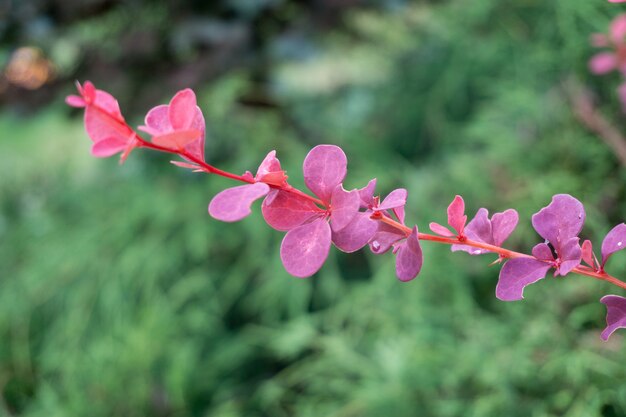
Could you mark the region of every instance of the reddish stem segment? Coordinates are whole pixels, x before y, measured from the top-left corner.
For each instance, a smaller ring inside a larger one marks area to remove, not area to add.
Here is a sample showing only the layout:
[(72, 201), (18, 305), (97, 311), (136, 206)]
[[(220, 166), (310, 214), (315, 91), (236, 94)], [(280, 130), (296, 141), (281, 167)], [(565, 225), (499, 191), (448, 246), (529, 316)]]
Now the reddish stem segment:
[[(121, 127), (124, 131), (127, 130), (132, 134), (133, 139), (137, 141), (139, 147), (149, 148), (157, 151), (179, 155), (191, 161), (201, 167), (204, 172), (218, 175), (238, 181), (249, 183), (256, 183), (253, 178), (243, 176), (224, 171), (215, 167), (196, 157), (188, 152), (183, 148), (179, 149), (170, 148), (158, 145), (148, 141), (139, 136), (136, 131), (123, 121), (113, 116), (104, 109), (92, 103), (92, 107)], [(324, 202), (305, 193), (287, 184), (281, 187), (273, 184), (267, 184), (273, 188), (278, 188), (297, 195), (303, 198), (311, 201), (326, 209)]]
[[(200, 166), (204, 172), (218, 175), (235, 180), (248, 183), (256, 183), (252, 177), (246, 177), (221, 170), (192, 155), (183, 149), (174, 149), (161, 146), (145, 140), (138, 135), (129, 125), (113, 116), (99, 106), (93, 105), (97, 110), (118, 124), (124, 129), (128, 129), (138, 143), (137, 147), (143, 147), (167, 153), (176, 154)], [(510, 259), (523, 257), (530, 258), (533, 256), (509, 250), (496, 246), (463, 238), (462, 242), (459, 238), (444, 237), (422, 233), (418, 233), (418, 239), (426, 241), (432, 241), (449, 245), (460, 244), (486, 250), (497, 254), (502, 258)], [(602, 271), (597, 271), (591, 268), (580, 265), (572, 270), (572, 272), (608, 282), (626, 290), (626, 283)], [(288, 184), (281, 186), (267, 184), (271, 187), (295, 194), (311, 201), (323, 208), (327, 208), (324, 202), (297, 189)], [(372, 219), (380, 221), (403, 232), (407, 237), (412, 233), (412, 229), (386, 216), (373, 215)]]
[[(467, 239), (460, 241), (458, 238), (444, 237), (422, 233), (418, 233), (419, 240), (432, 241), (449, 245), (456, 244), (460, 244), (490, 251), (496, 253), (502, 258), (510, 259), (523, 257), (532, 258), (532, 256), (492, 245)], [(626, 290), (626, 283), (610, 275), (603, 271), (597, 271), (586, 266), (580, 265), (572, 270), (573, 273), (590, 277), (608, 282), (621, 288)], [(412, 233), (412, 229), (386, 216), (372, 216), (373, 219), (381, 221), (388, 225), (402, 231), (407, 237)]]

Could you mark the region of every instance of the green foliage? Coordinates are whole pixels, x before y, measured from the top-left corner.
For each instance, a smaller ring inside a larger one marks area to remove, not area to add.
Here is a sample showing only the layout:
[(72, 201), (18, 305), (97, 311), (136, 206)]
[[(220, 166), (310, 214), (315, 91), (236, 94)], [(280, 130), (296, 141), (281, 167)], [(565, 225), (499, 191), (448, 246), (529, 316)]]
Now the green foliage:
[[(424, 243), (425, 265), (418, 280), (404, 285), (393, 277), (393, 257), (334, 253), (317, 277), (301, 281), (284, 273), (277, 253), (282, 235), (264, 225), (259, 212), (238, 224), (221, 224), (207, 217), (206, 204), (228, 181), (179, 171), (160, 155), (134, 153), (125, 165), (88, 158), (88, 142), (78, 118), (68, 118), (68, 110), (53, 107), (28, 120), (2, 115), (0, 147), (0, 336), (0, 384), (4, 413), (28, 416), (417, 416), (626, 416), (625, 334), (618, 332), (608, 344), (599, 340), (605, 310), (597, 299), (615, 289), (583, 277), (548, 279), (527, 289), (525, 302), (501, 303), (493, 296), (498, 267), (486, 267), (492, 259), (451, 253), (447, 247)], [(564, 91), (565, 80), (577, 78), (596, 87), (607, 114), (619, 119), (612, 79), (592, 80), (586, 73), (588, 33), (603, 30), (617, 9), (599, 0), (512, 1), (484, 0), (408, 6), (397, 12), (361, 11), (348, 16), (346, 33), (330, 33), (319, 41), (317, 54), (304, 63), (287, 62), (272, 72), (272, 94), (278, 105), (270, 111), (240, 105), (240, 97), (252, 88), (247, 71), (233, 72), (198, 92), (209, 126), (208, 160), (237, 173), (255, 167), (268, 150), (276, 149), (294, 184), (301, 185), (301, 161), (311, 145), (324, 142), (343, 146), (351, 162), (347, 186), (363, 186), (371, 176), (378, 176), (381, 194), (401, 185), (409, 189), (408, 220), (425, 230), (429, 221), (443, 221), (447, 204), (456, 193), (464, 195), (471, 213), (483, 205), (491, 210), (518, 208), (522, 222), (510, 241), (512, 248), (527, 251), (537, 240), (528, 219), (556, 193), (570, 192), (586, 204), (589, 219), (583, 234), (597, 241), (625, 214), (624, 172), (603, 142), (585, 130), (573, 116)], [(615, 275), (626, 278), (626, 260), (617, 254), (611, 266)], [(164, 100), (174, 91), (161, 91)]]

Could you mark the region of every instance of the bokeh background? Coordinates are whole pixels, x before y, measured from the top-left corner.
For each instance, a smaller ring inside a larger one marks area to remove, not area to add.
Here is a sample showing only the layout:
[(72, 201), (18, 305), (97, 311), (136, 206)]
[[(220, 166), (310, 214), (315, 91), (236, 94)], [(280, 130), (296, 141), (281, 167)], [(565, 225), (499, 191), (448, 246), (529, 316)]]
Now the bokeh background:
[[(288, 276), (277, 255), (282, 234), (267, 227), (258, 212), (238, 224), (221, 224), (208, 216), (205, 208), (214, 194), (232, 184), (223, 178), (191, 174), (168, 164), (167, 156), (138, 151), (125, 164), (92, 158), (80, 113), (62, 104), (75, 79), (88, 79), (116, 96), (130, 124), (140, 124), (146, 111), (188, 85), (195, 89), (207, 121), (207, 160), (234, 173), (254, 169), (269, 150), (276, 149), (292, 183), (302, 187), (301, 162), (309, 149), (320, 142), (341, 145), (350, 159), (346, 187), (360, 187), (376, 176), (382, 195), (401, 185), (409, 190), (407, 221), (425, 230), (429, 221), (445, 222), (445, 209), (455, 194), (464, 195), (470, 214), (484, 206), (495, 212), (512, 207), (520, 212), (520, 225), (506, 245), (527, 252), (538, 240), (529, 219), (557, 193), (570, 193), (585, 203), (588, 218), (583, 234), (597, 245), (610, 227), (626, 219), (626, 173), (613, 149), (577, 117), (572, 103), (584, 96), (617, 132), (626, 132), (626, 121), (616, 96), (619, 76), (592, 77), (587, 70), (590, 33), (605, 32), (611, 19), (626, 8), (600, 0), (369, 0), (156, 0), (1, 0), (0, 13), (0, 416), (272, 416), (350, 417), (363, 416), (520, 416), (626, 417), (626, 332), (616, 333), (608, 344), (599, 339), (606, 311), (598, 298), (619, 289), (585, 277), (549, 278), (527, 289), (524, 302), (502, 303), (493, 296), (499, 268), (487, 266), (493, 257), (450, 253), (448, 247), (424, 243), (425, 261), (420, 277), (407, 285), (396, 281), (392, 256), (374, 256), (366, 251), (348, 255), (334, 251), (320, 273), (305, 281)], [(626, 256), (615, 255), (610, 271), (626, 279)]]

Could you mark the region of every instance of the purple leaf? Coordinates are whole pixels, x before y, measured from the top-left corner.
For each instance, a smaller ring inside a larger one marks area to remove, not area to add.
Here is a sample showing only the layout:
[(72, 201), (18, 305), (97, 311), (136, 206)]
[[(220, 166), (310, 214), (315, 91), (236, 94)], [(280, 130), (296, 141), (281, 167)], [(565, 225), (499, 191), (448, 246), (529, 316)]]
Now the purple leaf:
[(491, 219), (493, 235), (493, 244), (496, 246), (501, 246), (514, 230), (518, 224), (519, 216), (516, 210), (512, 209), (508, 209), (503, 212), (494, 214)]
[(602, 257), (602, 268), (605, 265), (609, 257), (614, 253), (625, 248), (626, 246), (626, 224), (622, 223), (614, 227), (605, 237), (602, 243), (601, 249)]
[(541, 243), (534, 246), (532, 250), (532, 255), (539, 260), (551, 262), (555, 260), (551, 250), (549, 246), (545, 243)]
[(251, 214), (250, 205), (258, 199), (268, 194), (270, 188), (267, 184), (261, 183), (256, 183), (229, 188), (222, 191), (213, 198), (208, 207), (209, 214), (216, 219), (226, 222), (234, 222), (242, 219)]
[[(488, 209), (480, 208), (474, 218), (469, 222), (465, 228), (465, 236), (471, 240), (489, 244), (493, 244), (492, 222), (488, 219)], [(466, 245), (461, 245), (455, 244), (451, 246), (451, 251), (464, 251), (472, 255), (478, 255), (488, 253), (490, 252), (488, 250), (476, 248)]]
[(615, 295), (608, 295), (601, 298), (600, 302), (606, 305), (607, 309), (607, 314), (606, 318), (607, 326), (603, 331), (601, 335), (602, 339), (606, 341), (618, 328), (626, 328), (626, 298)]
[(564, 276), (568, 273), (573, 269), (580, 265), (582, 254), (581, 248), (579, 244), (579, 237), (573, 237), (562, 243), (561, 247), (561, 251), (559, 255), (561, 262), (558, 268), (558, 274)]
[(280, 190), (271, 190), (262, 205), (262, 213), (265, 220), (270, 226), (278, 230), (284, 231), (292, 229), (298, 226), (322, 212), (312, 201), (296, 196), (295, 194)]
[(406, 240), (398, 246), (396, 257), (396, 274), (399, 280), (406, 282), (415, 278), (420, 272), (423, 262), (423, 257), (421, 247), (419, 243), (417, 226), (415, 226), (411, 235)]
[[(476, 215), (467, 225), (464, 232), (466, 237), (472, 240), (497, 246), (501, 246), (512, 232), (516, 226), (518, 221), (518, 214), (513, 208), (501, 213), (496, 213), (489, 219), (487, 210), (481, 207)], [(476, 255), (491, 253), (488, 250), (475, 248), (467, 245), (460, 245), (456, 244), (451, 247), (452, 252), (460, 250)]]
[(377, 180), (372, 178), (366, 186), (362, 188), (357, 190), (359, 194), (360, 200), (360, 204), (362, 208), (369, 208), (372, 203), (376, 185)]
[(378, 222), (374, 220), (370, 219), (370, 212), (364, 212), (362, 213), (358, 213), (349, 224), (338, 232), (333, 231), (332, 236), (333, 243), (341, 250), (348, 253), (356, 251), (365, 246), (374, 236), (378, 229)]
[(509, 260), (502, 268), (499, 276), (499, 280), (496, 289), (496, 297), (501, 300), (506, 301), (514, 301), (523, 299), (523, 292), (525, 287), (538, 281), (544, 278), (551, 267), (550, 264), (531, 258), (522, 257)]
[(573, 237), (577, 237), (581, 230), (585, 219), (585, 213), (583, 205), (578, 200), (571, 196), (566, 194), (554, 195), (551, 203), (532, 216), (532, 224), (539, 235), (550, 242), (556, 250), (557, 254), (561, 257), (561, 244)]
[(282, 242), (280, 252), (281, 259), (286, 270), (290, 274), (300, 278), (304, 278), (312, 275), (319, 270), (327, 258), (331, 244), (331, 230), (329, 224), (323, 217), (312, 222), (304, 224), (289, 231), (285, 236)]
[(393, 190), (389, 195), (388, 194), (385, 198), (380, 204), (377, 209), (382, 211), (383, 210), (388, 210), (397, 208), (402, 207), (406, 204), (407, 196), (407, 190), (402, 188)]
[(370, 248), (373, 253), (377, 254), (381, 254), (387, 252), (391, 247), (394, 243), (406, 237), (402, 232), (395, 228), (386, 224), (378, 221), (378, 229), (375, 234), (372, 238), (370, 242)]
[(448, 223), (453, 229), (457, 231), (458, 235), (463, 235), (464, 229), (465, 224), (467, 220), (467, 217), (464, 213), (465, 207), (463, 198), (461, 196), (457, 195), (449, 206), (447, 210), (448, 218)]
[(318, 145), (311, 150), (306, 157), (303, 164), (304, 181), (307, 187), (325, 203), (329, 202), (335, 187), (341, 183), (345, 177), (347, 170), (347, 159), (345, 154), (339, 147), (332, 145)]
[(446, 237), (453, 237), (454, 235), (450, 230), (446, 228), (446, 227), (432, 221), (429, 225), (430, 230), (439, 235)]
[(360, 198), (357, 190), (353, 190), (349, 192), (345, 190), (341, 184), (335, 188), (332, 194), (331, 201), (331, 212), (330, 216), (332, 231), (339, 231), (346, 227), (353, 219), (358, 212), (360, 205)]

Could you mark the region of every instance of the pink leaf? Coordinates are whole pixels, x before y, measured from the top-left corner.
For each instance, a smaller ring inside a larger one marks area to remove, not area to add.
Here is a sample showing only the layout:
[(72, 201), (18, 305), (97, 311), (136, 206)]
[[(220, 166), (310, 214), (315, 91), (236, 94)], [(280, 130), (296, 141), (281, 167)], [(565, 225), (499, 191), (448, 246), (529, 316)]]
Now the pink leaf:
[(124, 139), (128, 138), (132, 135), (132, 131), (125, 123), (121, 122), (114, 116), (105, 112), (98, 108), (88, 105), (85, 110), (84, 119), (85, 128), (90, 139), (95, 142), (111, 137), (116, 137), (120, 139)]
[(611, 255), (616, 252), (625, 248), (626, 246), (626, 224), (623, 223), (616, 226), (607, 234), (603, 240), (601, 248), (602, 260), (602, 266), (603, 268)]
[(308, 220), (323, 212), (314, 203), (309, 200), (296, 196), (295, 194), (280, 190), (272, 190), (262, 204), (262, 211), (265, 221), (273, 228), (283, 231), (293, 229)]
[(175, 131), (152, 137), (152, 142), (157, 145), (172, 149), (182, 149), (189, 144), (194, 141), (195, 141), (201, 137), (202, 133), (198, 130), (190, 129), (192, 130), (181, 130)]
[(169, 106), (168, 114), (171, 125), (174, 130), (184, 130), (190, 128), (195, 117), (196, 107), (196, 98), (195, 94), (191, 89), (187, 88), (178, 92), (172, 99)]
[(589, 62), (589, 68), (591, 72), (597, 75), (600, 75), (608, 73), (614, 70), (617, 66), (617, 56), (613, 53), (607, 52), (603, 52), (597, 54), (593, 56)]
[(463, 235), (464, 229), (465, 224), (467, 220), (467, 217), (464, 213), (465, 207), (463, 199), (461, 196), (457, 195), (449, 206), (447, 210), (448, 218), (448, 224), (455, 230), (456, 230), (459, 236)]
[(538, 281), (544, 278), (551, 267), (550, 264), (530, 258), (516, 258), (510, 260), (502, 267), (496, 289), (496, 297), (503, 301), (514, 301), (523, 299), (523, 292), (525, 287)]
[(331, 212), (330, 216), (332, 231), (339, 231), (346, 227), (353, 219), (358, 212), (360, 204), (359, 196), (357, 191), (353, 190), (349, 192), (343, 189), (343, 187), (340, 183), (335, 189), (332, 194), (331, 201)]
[(379, 205), (378, 210), (388, 210), (397, 208), (402, 207), (406, 204), (407, 196), (407, 190), (402, 188), (393, 190), (389, 195), (388, 194), (385, 198)]
[(168, 112), (169, 106), (167, 105), (158, 105), (150, 110), (147, 114), (145, 118), (145, 126), (141, 126), (139, 129), (144, 131), (152, 135), (157, 135), (169, 132), (171, 132), (173, 129), (169, 120)]
[(607, 315), (606, 317), (607, 327), (602, 331), (601, 338), (606, 341), (618, 328), (626, 328), (626, 298), (615, 295), (608, 295), (601, 298), (600, 302), (606, 305), (607, 309)]
[(97, 106), (101, 109), (115, 118), (120, 121), (124, 121), (118, 102), (111, 94), (105, 91), (101, 90), (95, 90), (95, 99), (93, 104)]
[(255, 183), (229, 188), (222, 191), (213, 198), (208, 207), (209, 214), (214, 218), (226, 222), (233, 222), (241, 220), (251, 214), (251, 206), (254, 201), (268, 194), (270, 188), (267, 184), (261, 183)]
[(255, 178), (258, 180), (260, 180), (266, 175), (273, 172), (282, 171), (281, 166), (279, 161), (276, 157), (276, 151), (272, 149), (266, 156), (262, 162), (259, 166)]
[(123, 151), (128, 147), (129, 143), (127, 140), (120, 139), (119, 137), (110, 137), (99, 141), (93, 144), (91, 151), (92, 155), (96, 157), (109, 157), (113, 155)]
[(285, 236), (281, 244), (280, 255), (284, 266), (288, 273), (297, 277), (304, 278), (315, 274), (323, 265), (328, 255), (331, 244), (331, 230), (328, 223), (325, 219), (321, 218), (312, 222), (300, 226), (290, 230)]
[(337, 185), (341, 183), (345, 177), (347, 170), (347, 159), (343, 151), (339, 147), (332, 145), (318, 145), (311, 150), (306, 157), (303, 164), (304, 181), (307, 187), (325, 203), (330, 201), (331, 195)]
[(429, 225), (430, 230), (437, 234), (441, 236), (448, 237), (453, 237), (454, 235), (450, 230), (446, 228), (446, 227), (432, 221)]
[(597, 266), (595, 262), (595, 256), (593, 253), (593, 249), (592, 244), (590, 240), (585, 240), (583, 243), (581, 248), (582, 252), (582, 260), (588, 265), (594, 269), (597, 269)]
[(400, 206), (395, 208), (391, 210), (396, 216), (397, 218), (400, 223), (404, 224), (405, 220), (405, 208), (404, 206)]
[(396, 276), (402, 281), (409, 281), (415, 278), (420, 272), (423, 262), (423, 257), (421, 247), (419, 243), (417, 226), (415, 226), (411, 235), (406, 240), (406, 241), (399, 245), (396, 257)]
[(363, 213), (358, 213), (349, 224), (338, 232), (333, 231), (332, 236), (333, 243), (341, 250), (348, 253), (356, 251), (365, 246), (372, 238), (378, 230), (378, 222), (369, 218), (371, 213), (365, 212)]
[(191, 169), (195, 171), (193, 172), (199, 172), (204, 171), (202, 167), (201, 166), (194, 163), (188, 163), (180, 161), (170, 161), (172, 164), (182, 168)]
[(199, 135), (195, 140), (191, 140), (185, 144), (185, 150), (195, 157), (204, 161), (205, 122), (201, 110), (196, 104), (195, 94), (189, 88), (178, 92), (171, 101), (169, 105), (160, 105), (155, 107), (149, 111), (145, 118), (145, 126), (140, 126), (139, 129), (148, 133), (152, 136), (160, 136), (178, 131), (200, 131)]
[(86, 106), (86, 102), (85, 101), (82, 97), (75, 95), (68, 95), (65, 100), (66, 104), (72, 107), (81, 108), (85, 107)]

